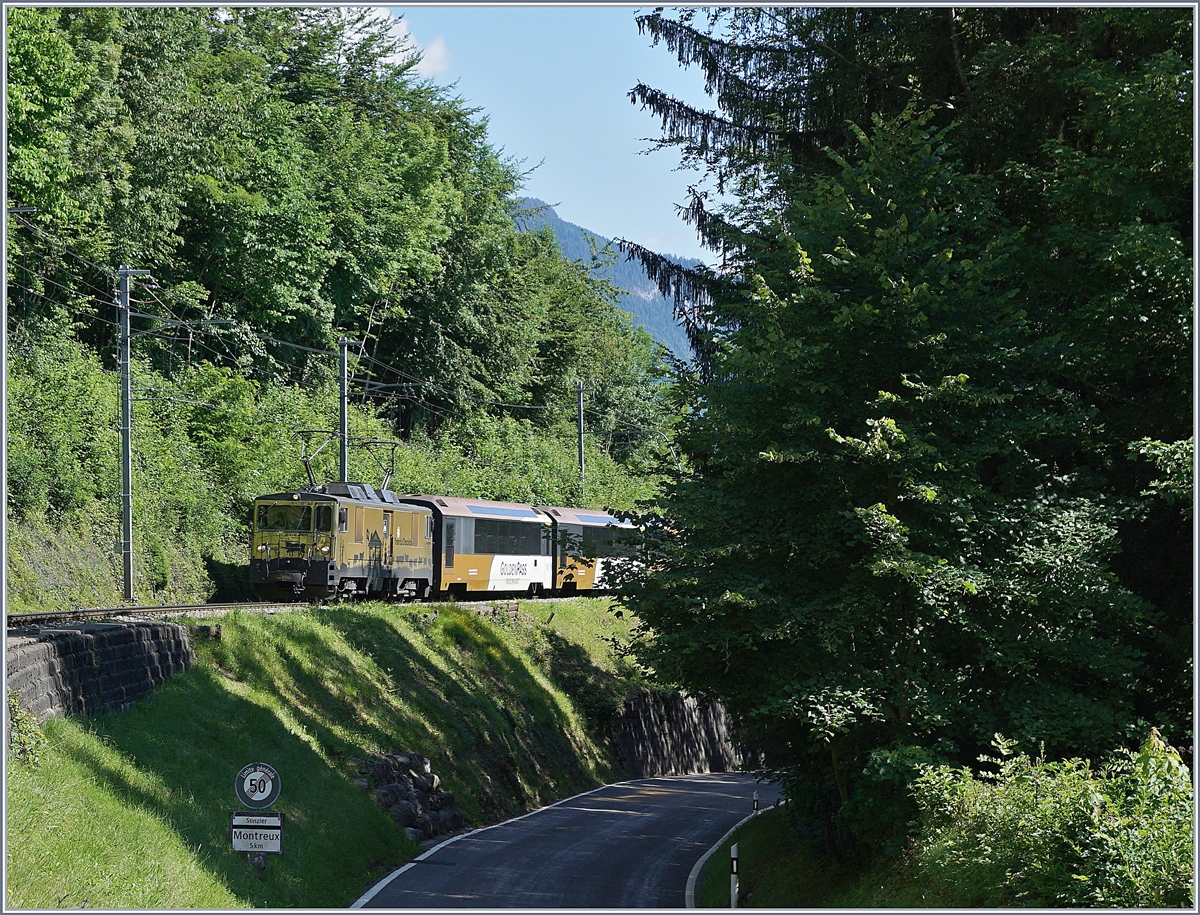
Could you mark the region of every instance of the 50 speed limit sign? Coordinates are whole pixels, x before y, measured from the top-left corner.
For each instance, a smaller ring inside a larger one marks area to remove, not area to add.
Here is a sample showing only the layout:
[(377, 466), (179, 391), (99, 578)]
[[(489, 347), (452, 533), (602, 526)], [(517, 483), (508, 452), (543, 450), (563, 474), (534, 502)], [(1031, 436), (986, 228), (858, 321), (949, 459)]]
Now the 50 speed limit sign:
[(242, 768), (235, 779), (235, 793), (238, 800), (247, 807), (254, 809), (262, 809), (270, 806), (278, 799), (281, 787), (279, 773), (271, 766), (264, 763), (252, 763)]

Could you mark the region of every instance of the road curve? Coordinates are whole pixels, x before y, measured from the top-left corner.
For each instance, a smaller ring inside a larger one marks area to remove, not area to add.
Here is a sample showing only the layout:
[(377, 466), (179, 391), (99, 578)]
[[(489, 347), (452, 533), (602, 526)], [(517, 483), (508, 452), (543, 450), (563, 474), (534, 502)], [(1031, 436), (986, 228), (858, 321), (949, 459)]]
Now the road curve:
[(633, 780), (600, 788), (512, 820), (452, 839), (403, 866), (368, 891), (354, 906), (370, 908), (683, 908), (687, 877), (693, 864), (735, 823), (751, 811), (753, 791), (758, 790), (762, 808), (771, 805), (779, 795), (778, 786), (759, 783), (744, 773), (716, 773)]

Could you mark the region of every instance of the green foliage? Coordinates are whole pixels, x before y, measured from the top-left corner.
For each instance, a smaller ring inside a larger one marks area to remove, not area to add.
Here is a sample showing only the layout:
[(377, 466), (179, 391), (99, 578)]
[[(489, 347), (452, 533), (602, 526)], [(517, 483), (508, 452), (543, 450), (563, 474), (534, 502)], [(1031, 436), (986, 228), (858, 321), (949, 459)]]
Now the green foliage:
[(1146, 458), (1152, 462), (1162, 476), (1150, 482), (1149, 487), (1142, 495), (1157, 495), (1170, 505), (1180, 502), (1181, 511), (1190, 519), (1193, 510), (1194, 488), (1193, 466), (1194, 462), (1194, 438), (1171, 443), (1160, 442), (1146, 438), (1130, 444), (1129, 448), (1133, 455)]
[(1161, 546), (1183, 530), (1147, 492), (1183, 494), (1184, 448), (1156, 481), (1148, 462), (1126, 460), (1131, 442), (1179, 442), (1190, 427), (1192, 271), (1190, 256), (1190, 19), (1175, 11), (911, 10), (741, 10), (653, 12), (638, 22), (681, 60), (702, 67), (718, 110), (704, 112), (640, 85), (632, 94), (663, 119), (663, 139), (728, 192), (715, 210), (698, 190), (688, 212), (704, 239), (725, 257), (721, 275), (682, 271), (647, 255), (660, 280), (691, 301), (690, 334), (701, 343), (696, 371), (677, 385), (681, 443), (695, 472), (671, 487), (663, 521), (648, 526), (649, 574), (622, 598), (645, 624), (637, 648), (644, 662), (689, 690), (725, 699), (787, 785), (799, 815), (834, 855), (899, 844), (913, 815), (903, 787), (918, 760), (966, 763), (1000, 730), (1026, 743), (1044, 739), (1050, 757), (1109, 753), (1138, 739), (1153, 718), (1189, 734), (1190, 664), (1177, 633), (1187, 630), (1190, 556)]
[(11, 761), (30, 767), (37, 767), (41, 762), (46, 750), (46, 739), (35, 717), (22, 706), (19, 695), (13, 690), (7, 689), (7, 697), (8, 727), (6, 732), (8, 756)]
[[(624, 370), (629, 361), (648, 366), (653, 379), (664, 374), (648, 341), (622, 325), (609, 291), (564, 260), (551, 239), (526, 237), (512, 223), (519, 174), (493, 150), (477, 112), (391, 61), (398, 48), (385, 21), (368, 10), (164, 9), (23, 11), (11, 20), (10, 131), (11, 202), (39, 208), (13, 231), (13, 270), (20, 285), (9, 315), (17, 319), (79, 320), (78, 338), (106, 351), (113, 341), (94, 321), (111, 300), (111, 279), (91, 265), (126, 263), (153, 268), (159, 291), (140, 304), (143, 311), (189, 319), (234, 321), (220, 341), (188, 341), (186, 359), (229, 356), (250, 376), (272, 380), (328, 374), (317, 355), (287, 344), (329, 349), (340, 334), (367, 338), (366, 354), (404, 369), (381, 380), (421, 380), (421, 396), (392, 402), (406, 433), (413, 425), (436, 429), (443, 414), (462, 415), (474, 404), (540, 403), (579, 376), (627, 398), (646, 376)], [(156, 337), (140, 343), (162, 371), (178, 366), (181, 342)], [(582, 337), (587, 326), (598, 346), (561, 348), (564, 333)], [(90, 259), (78, 261), (42, 231)], [(645, 409), (622, 418), (641, 424)]]
[(1013, 753), (1009, 744), (1000, 744), (1002, 757), (981, 759), (999, 768), (979, 780), (967, 770), (942, 767), (928, 770), (913, 787), (923, 818), (915, 859), (917, 870), (956, 905), (991, 907), (1013, 905), (1128, 908), (1141, 907), (1189, 907), (1193, 904), (1192, 833), (1194, 798), (1191, 775), (1177, 754), (1153, 731), (1138, 753), (1127, 752), (1096, 773), (1084, 759), (1048, 762)]

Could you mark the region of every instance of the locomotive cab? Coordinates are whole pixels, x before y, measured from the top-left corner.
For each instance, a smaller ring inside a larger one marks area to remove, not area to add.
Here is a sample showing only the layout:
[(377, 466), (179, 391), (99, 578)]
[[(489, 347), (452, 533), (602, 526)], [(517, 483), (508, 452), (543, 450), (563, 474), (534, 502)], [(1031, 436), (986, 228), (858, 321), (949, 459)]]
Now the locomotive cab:
[(323, 599), (341, 596), (424, 597), (430, 592), (433, 575), (433, 516), (427, 508), (401, 502), (391, 490), (377, 490), (365, 483), (332, 482), (322, 485), (308, 485), (295, 492), (263, 496), (255, 500), (252, 518), (250, 580), (256, 592), (265, 599)]
[(251, 583), (262, 596), (273, 597), (296, 596), (307, 592), (324, 596), (320, 593), (328, 590), (328, 572), (335, 547), (334, 520), (337, 506), (335, 500), (318, 494), (297, 492), (264, 496), (254, 501), (251, 546)]

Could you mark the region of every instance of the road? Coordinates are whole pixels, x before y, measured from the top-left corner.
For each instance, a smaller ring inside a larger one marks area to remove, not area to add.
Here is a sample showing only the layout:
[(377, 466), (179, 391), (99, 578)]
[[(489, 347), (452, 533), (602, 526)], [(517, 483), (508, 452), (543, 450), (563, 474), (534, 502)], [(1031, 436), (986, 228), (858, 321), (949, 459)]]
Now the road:
[(683, 908), (687, 877), (695, 862), (733, 825), (752, 811), (752, 792), (759, 791), (761, 807), (770, 806), (779, 795), (778, 786), (756, 783), (751, 775), (738, 772), (643, 779), (602, 787), (516, 819), (451, 840), (399, 869), (370, 890), (355, 906), (374, 908), (575, 908)]

